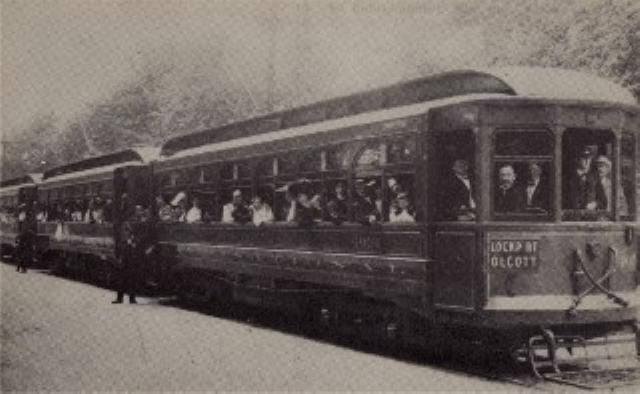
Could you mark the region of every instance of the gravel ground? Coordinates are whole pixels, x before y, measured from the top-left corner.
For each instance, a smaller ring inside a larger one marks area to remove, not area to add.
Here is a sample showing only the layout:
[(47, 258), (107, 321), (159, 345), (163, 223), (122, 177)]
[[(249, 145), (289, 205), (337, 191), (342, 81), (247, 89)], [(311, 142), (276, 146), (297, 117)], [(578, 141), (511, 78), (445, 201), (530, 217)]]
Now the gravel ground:
[(356, 351), (331, 344), (183, 309), (159, 305), (155, 299), (142, 298), (139, 305), (111, 305), (114, 294), (107, 290), (31, 270), (27, 275), (16, 273), (13, 266), (0, 263), (2, 335), (2, 391), (51, 390), (59, 391), (130, 390), (155, 391), (159, 390), (292, 391), (313, 390), (348, 391), (514, 391), (523, 388), (473, 376)]

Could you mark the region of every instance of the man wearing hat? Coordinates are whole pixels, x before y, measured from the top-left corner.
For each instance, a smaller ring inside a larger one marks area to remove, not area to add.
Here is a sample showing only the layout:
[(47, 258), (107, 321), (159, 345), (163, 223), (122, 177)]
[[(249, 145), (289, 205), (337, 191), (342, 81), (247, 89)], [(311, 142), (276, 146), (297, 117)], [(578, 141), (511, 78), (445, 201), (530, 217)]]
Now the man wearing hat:
[(313, 198), (308, 197), (313, 193), (313, 187), (310, 181), (306, 179), (301, 179), (292, 184), (289, 190), (295, 202), (295, 210), (293, 220), (301, 227), (312, 227), (321, 216), (320, 202), (319, 197), (314, 196)]
[(468, 161), (462, 158), (456, 158), (451, 165), (451, 172), (443, 178), (443, 180), (438, 199), (439, 203), (439, 214), (443, 220), (452, 220), (467, 221), (475, 219), (476, 204), (474, 198), (473, 184), (469, 175), (470, 171)]
[(595, 190), (596, 180), (591, 170), (591, 165), (593, 153), (589, 146), (580, 150), (576, 162), (576, 167), (574, 171), (569, 174), (566, 193), (564, 193), (565, 199), (563, 207), (567, 209), (595, 209), (596, 205), (595, 194)]
[(26, 273), (27, 271), (27, 265), (31, 264), (33, 259), (33, 247), (35, 236), (32, 226), (32, 220), (33, 218), (28, 210), (27, 204), (23, 203), (18, 206), (18, 227), (19, 233), (17, 241), (17, 267), (16, 271)]
[[(612, 209), (613, 189), (611, 176), (612, 162), (605, 156), (602, 155), (597, 157), (595, 161), (597, 180), (595, 190), (595, 195), (596, 209), (611, 211)], [(628, 206), (625, 198), (623, 194), (622, 188), (619, 188), (617, 210), (622, 215), (628, 214)]]
[(173, 221), (183, 222), (185, 219), (187, 211), (186, 208), (186, 204), (187, 196), (185, 192), (181, 191), (173, 198), (170, 204), (172, 208), (172, 214), (171, 216)]
[(366, 192), (366, 183), (364, 179), (357, 179), (355, 182), (355, 193), (352, 204), (354, 217), (355, 221), (364, 225), (369, 225), (377, 222), (381, 220), (374, 201)]
[(245, 206), (243, 199), (242, 193), (239, 189), (235, 189), (232, 194), (232, 200), (230, 203), (223, 205), (223, 210), (222, 223), (241, 223), (243, 224), (251, 221), (252, 219), (251, 211)]

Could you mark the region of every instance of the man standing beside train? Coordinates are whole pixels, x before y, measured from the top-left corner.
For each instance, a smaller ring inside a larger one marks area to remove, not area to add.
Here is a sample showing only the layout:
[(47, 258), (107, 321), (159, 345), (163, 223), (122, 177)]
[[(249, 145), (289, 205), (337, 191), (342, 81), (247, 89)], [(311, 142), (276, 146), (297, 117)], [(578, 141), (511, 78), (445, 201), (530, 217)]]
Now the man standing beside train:
[(149, 247), (150, 242), (149, 237), (149, 212), (140, 205), (136, 205), (133, 213), (127, 220), (122, 223), (119, 240), (119, 255), (120, 265), (118, 270), (118, 285), (117, 298), (111, 303), (118, 304), (123, 303), (125, 294), (129, 294), (129, 300), (131, 304), (137, 304), (136, 293), (138, 290), (140, 279), (140, 273), (145, 257), (151, 253), (152, 247)]

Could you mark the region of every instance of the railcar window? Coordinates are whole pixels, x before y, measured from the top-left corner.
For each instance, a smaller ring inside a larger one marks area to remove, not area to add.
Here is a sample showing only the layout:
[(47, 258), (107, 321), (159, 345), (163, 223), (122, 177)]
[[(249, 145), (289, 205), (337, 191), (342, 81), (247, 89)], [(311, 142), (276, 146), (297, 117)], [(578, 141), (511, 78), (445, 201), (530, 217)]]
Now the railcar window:
[(411, 163), (414, 159), (416, 147), (416, 138), (404, 138), (396, 140), (390, 142), (388, 146), (388, 152), (387, 156), (389, 164), (404, 163)]
[(187, 170), (188, 184), (193, 185), (201, 184), (204, 181), (203, 172), (202, 168), (198, 167), (196, 168), (191, 168)]
[(170, 173), (170, 179), (169, 183), (170, 187), (174, 187), (179, 184), (179, 180), (181, 176), (180, 172), (176, 170)]
[(236, 166), (236, 179), (242, 180), (243, 179), (248, 179), (251, 177), (251, 173), (249, 165), (246, 163), (238, 163)]
[(277, 176), (284, 175), (295, 174), (296, 170), (295, 160), (293, 158), (281, 156), (277, 158)]
[(165, 173), (163, 174), (159, 174), (158, 177), (158, 186), (161, 188), (169, 188), (173, 187), (171, 174)]
[[(613, 220), (613, 202), (620, 188), (614, 186), (616, 182), (614, 148), (615, 137), (610, 131), (597, 130), (571, 129), (564, 132), (562, 143), (563, 187), (562, 200), (563, 220), (576, 221)], [(618, 206), (618, 210), (622, 211), (624, 207)]]
[(309, 174), (318, 173), (321, 171), (322, 163), (322, 156), (321, 151), (315, 150), (302, 152), (298, 155), (298, 174)]
[(635, 164), (635, 139), (632, 133), (626, 132), (622, 134), (621, 143), (621, 156), (620, 160), (621, 180), (621, 186), (618, 192), (619, 208), (619, 215), (621, 220), (633, 220), (635, 212), (635, 181), (636, 177)]
[(333, 171), (342, 169), (344, 167), (343, 160), (343, 155), (341, 150), (337, 147), (329, 147), (325, 152), (325, 171)]
[(202, 179), (203, 183), (212, 183), (215, 181), (216, 177), (216, 170), (215, 166), (207, 166), (202, 169)]
[(234, 165), (233, 163), (229, 163), (224, 165), (223, 165), (220, 171), (220, 176), (222, 180), (231, 180), (235, 179), (234, 174), (235, 174)]
[(386, 160), (384, 145), (380, 143), (375, 143), (366, 147), (360, 151), (356, 157), (355, 164), (357, 169), (359, 168), (363, 169), (370, 168), (380, 167), (385, 164)]
[(495, 135), (494, 157), (493, 204), (492, 203), (494, 218), (501, 220), (539, 220), (550, 219), (553, 212), (552, 208), (553, 184), (552, 180), (553, 140), (552, 134), (546, 131), (536, 130), (520, 130), (516, 131), (497, 131)]

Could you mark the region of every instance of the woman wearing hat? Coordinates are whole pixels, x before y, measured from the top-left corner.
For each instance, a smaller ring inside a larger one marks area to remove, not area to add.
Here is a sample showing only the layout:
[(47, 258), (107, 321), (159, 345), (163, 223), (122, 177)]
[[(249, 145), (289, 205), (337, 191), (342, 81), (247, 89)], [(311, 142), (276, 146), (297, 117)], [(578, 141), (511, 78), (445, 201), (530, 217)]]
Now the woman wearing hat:
[(319, 196), (315, 196), (314, 198), (309, 198), (312, 192), (312, 185), (310, 181), (304, 179), (292, 184), (289, 190), (295, 202), (295, 208), (294, 221), (301, 227), (310, 227), (314, 225), (317, 220), (321, 217), (321, 212)]
[(392, 223), (415, 223), (415, 214), (411, 208), (408, 194), (404, 192), (400, 192), (397, 196), (395, 200), (394, 209), (391, 210), (389, 217), (389, 221)]

